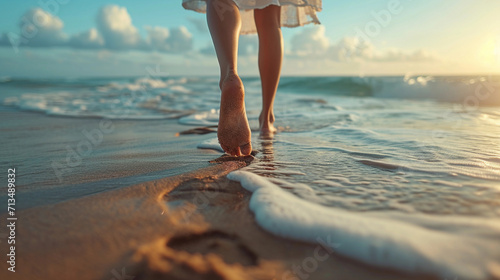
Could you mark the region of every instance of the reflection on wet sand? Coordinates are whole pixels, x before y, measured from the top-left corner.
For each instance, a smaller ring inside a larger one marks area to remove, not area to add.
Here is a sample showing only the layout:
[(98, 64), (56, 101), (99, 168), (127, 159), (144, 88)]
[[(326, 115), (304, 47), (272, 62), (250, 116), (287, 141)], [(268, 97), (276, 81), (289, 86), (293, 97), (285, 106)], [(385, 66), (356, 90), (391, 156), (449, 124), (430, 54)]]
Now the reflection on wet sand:
[(260, 160), (263, 162), (272, 162), (274, 159), (273, 138), (269, 139), (260, 138), (260, 144), (262, 153), (262, 157)]

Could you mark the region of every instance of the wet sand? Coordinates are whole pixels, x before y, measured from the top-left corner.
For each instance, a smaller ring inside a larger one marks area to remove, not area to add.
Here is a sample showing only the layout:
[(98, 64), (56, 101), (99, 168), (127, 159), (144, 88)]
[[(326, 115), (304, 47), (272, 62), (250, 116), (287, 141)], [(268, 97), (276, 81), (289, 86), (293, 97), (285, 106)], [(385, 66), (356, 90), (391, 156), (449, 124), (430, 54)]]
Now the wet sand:
[[(279, 238), (264, 231), (256, 224), (248, 206), (250, 195), (239, 183), (228, 180), (225, 175), (248, 164), (249, 160), (231, 161), (214, 152), (197, 150), (193, 144), (202, 140), (200, 135), (167, 136), (183, 131), (171, 121), (165, 121), (168, 131), (158, 131), (165, 125), (158, 121), (148, 122), (118, 121), (114, 123), (120, 132), (111, 136), (87, 158), (85, 165), (75, 170), (64, 184), (50, 184), (49, 176), (39, 175), (31, 180), (19, 178), (19, 199), (25, 199), (23, 210), (15, 212), (18, 219), (16, 229), (16, 273), (7, 271), (7, 262), (1, 262), (0, 279), (221, 279), (424, 279), (420, 276), (411, 276), (371, 267), (340, 257), (321, 243), (310, 244)], [(3, 131), (10, 129), (9, 140), (29, 134), (36, 136), (11, 145), (27, 145), (25, 151), (12, 158), (18, 166), (34, 168), (45, 165), (61, 151), (52, 150), (79, 139), (81, 125), (95, 124), (96, 120), (80, 120), (52, 118), (36, 114), (11, 112), (8, 117), (17, 122), (16, 128), (2, 126)], [(142, 136), (147, 147), (135, 152), (126, 148), (137, 146)], [(152, 134), (140, 134), (127, 139), (141, 125)], [(29, 163), (29, 152), (38, 151), (40, 156), (35, 163)], [(24, 173), (24, 177), (37, 176), (43, 168), (39, 167), (30, 174)], [(51, 200), (50, 193), (67, 192), (64, 196)], [(61, 129), (59, 138), (46, 136), (54, 130)], [(6, 254), (7, 244), (2, 237), (1, 252)], [(45, 123), (55, 127), (41, 127), (38, 132), (34, 127)], [(5, 238), (7, 231), (4, 225), (0, 230), (0, 235)], [(47, 201), (31, 198), (41, 193)], [(84, 188), (85, 191), (67, 191), (68, 188)], [(30, 190), (39, 186), (39, 191), (30, 196)], [(158, 156), (156, 151), (164, 148), (166, 154)], [(178, 141), (174, 150), (168, 141)], [(42, 147), (30, 147), (41, 142), (46, 144)], [(0, 219), (6, 222), (7, 214), (1, 214)], [(3, 155), (14, 152), (5, 150)], [(37, 182), (41, 177), (48, 180)]]
[[(212, 135), (187, 135), (175, 136), (178, 132), (192, 128), (177, 124), (177, 120), (111, 120), (106, 131), (101, 130), (101, 118), (73, 118), (50, 116), (38, 113), (21, 112), (0, 106), (0, 136), (2, 147), (0, 154), (2, 169), (17, 168), (17, 208), (22, 209), (55, 203), (143, 182), (180, 174), (209, 166), (209, 161), (220, 154), (209, 150), (197, 150), (196, 146), (200, 140)], [(6, 193), (0, 193), (1, 202), (7, 198)], [(0, 207), (0, 213), (5, 213), (6, 209)], [(101, 132), (102, 138), (98, 137)]]
[(16, 273), (7, 272), (5, 262), (0, 273), (1, 279), (319, 279), (423, 279), (369, 267), (344, 259), (320, 244), (308, 244), (275, 237), (260, 229), (248, 208), (250, 194), (237, 183), (224, 178), (228, 172), (244, 166), (245, 161), (222, 163), (190, 173), (149, 182), (57, 204), (28, 209), (18, 213), (19, 218)]

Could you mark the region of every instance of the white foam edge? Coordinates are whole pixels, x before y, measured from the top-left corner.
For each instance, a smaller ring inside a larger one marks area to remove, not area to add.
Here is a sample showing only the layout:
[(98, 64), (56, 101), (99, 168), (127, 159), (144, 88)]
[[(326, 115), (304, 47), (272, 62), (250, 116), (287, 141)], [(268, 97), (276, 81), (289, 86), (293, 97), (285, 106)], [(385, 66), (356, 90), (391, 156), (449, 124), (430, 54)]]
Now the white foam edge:
[(246, 171), (235, 171), (228, 175), (228, 179), (240, 182), (243, 187), (253, 193), (250, 202), (250, 208), (255, 215), (256, 222), (264, 229), (279, 236), (308, 242), (326, 244), (337, 253), (367, 264), (412, 273), (432, 274), (441, 277), (456, 277), (460, 279), (483, 279), (500, 276), (500, 264), (498, 260), (498, 246), (491, 246), (490, 242), (470, 237), (466, 237), (426, 228), (400, 221), (374, 217), (315, 204), (300, 198), (280, 188), (263, 177)]
[(197, 148), (200, 149), (209, 149), (217, 151), (224, 153), (224, 151), (220, 145), (217, 138), (210, 138), (205, 140), (204, 140), (197, 145)]
[(213, 109), (213, 110), (205, 112), (200, 112), (183, 117), (179, 118), (178, 122), (181, 124), (188, 125), (210, 126), (213, 126), (218, 125), (218, 121), (219, 115), (217, 110)]

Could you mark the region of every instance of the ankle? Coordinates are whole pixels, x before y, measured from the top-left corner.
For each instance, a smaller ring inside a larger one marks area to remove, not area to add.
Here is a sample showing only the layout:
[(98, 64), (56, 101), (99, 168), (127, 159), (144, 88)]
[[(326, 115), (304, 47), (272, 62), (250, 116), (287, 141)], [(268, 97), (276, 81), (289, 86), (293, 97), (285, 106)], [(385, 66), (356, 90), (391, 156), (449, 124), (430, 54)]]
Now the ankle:
[(243, 84), (241, 79), (236, 73), (232, 72), (225, 76), (223, 81), (222, 82), (222, 88), (228, 87), (232, 88), (232, 91), (238, 90), (237, 91), (243, 90)]
[(260, 124), (266, 123), (270, 123), (273, 124), (275, 120), (274, 115), (275, 114), (271, 111), (265, 112), (264, 111), (260, 114), (259, 119)]
[(221, 69), (221, 72), (219, 84), (219, 89), (220, 87), (221, 91), (226, 81), (232, 79), (237, 78), (235, 79), (240, 80), (239, 76), (236, 69), (232, 67), (229, 68), (225, 70), (225, 71)]

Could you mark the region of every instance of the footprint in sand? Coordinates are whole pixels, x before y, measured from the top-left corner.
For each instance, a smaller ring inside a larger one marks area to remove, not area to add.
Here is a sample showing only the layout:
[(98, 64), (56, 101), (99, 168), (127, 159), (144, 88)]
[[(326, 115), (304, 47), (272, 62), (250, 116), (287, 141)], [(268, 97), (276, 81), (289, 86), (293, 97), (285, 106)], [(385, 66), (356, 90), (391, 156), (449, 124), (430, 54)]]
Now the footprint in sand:
[(197, 234), (183, 235), (175, 236), (167, 242), (167, 246), (178, 251), (185, 251), (192, 254), (198, 253), (204, 255), (213, 254), (217, 255), (227, 263), (230, 264), (238, 263), (244, 266), (253, 266), (257, 265), (258, 259), (257, 255), (241, 242), (237, 236), (216, 230), (212, 230)]
[(135, 280), (158, 280), (162, 279), (183, 280), (201, 279), (212, 280), (261, 280), (276, 279), (276, 275), (281, 275), (282, 267), (277, 263), (261, 259), (235, 235), (218, 230), (210, 230), (203, 232), (177, 235), (166, 240), (162, 239), (141, 247), (136, 253), (134, 258), (136, 263), (130, 270), (131, 275), (135, 275)]

